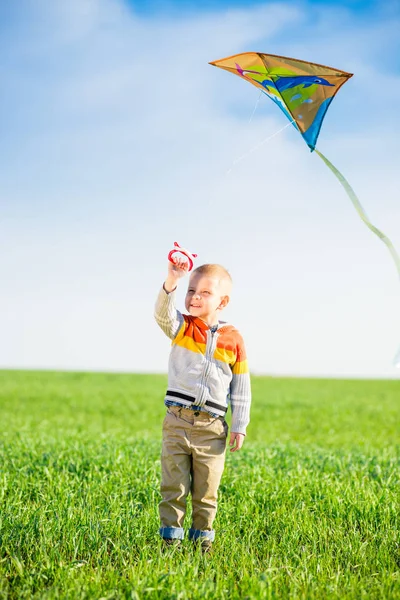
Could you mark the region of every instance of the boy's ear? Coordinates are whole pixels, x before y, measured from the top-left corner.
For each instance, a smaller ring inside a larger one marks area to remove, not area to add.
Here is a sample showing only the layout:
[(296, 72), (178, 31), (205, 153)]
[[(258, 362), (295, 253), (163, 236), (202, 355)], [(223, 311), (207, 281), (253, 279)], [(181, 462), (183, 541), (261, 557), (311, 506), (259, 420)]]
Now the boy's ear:
[(228, 304), (230, 300), (230, 297), (227, 295), (226, 295), (222, 297), (221, 300), (220, 304), (218, 308), (221, 309), (225, 308)]

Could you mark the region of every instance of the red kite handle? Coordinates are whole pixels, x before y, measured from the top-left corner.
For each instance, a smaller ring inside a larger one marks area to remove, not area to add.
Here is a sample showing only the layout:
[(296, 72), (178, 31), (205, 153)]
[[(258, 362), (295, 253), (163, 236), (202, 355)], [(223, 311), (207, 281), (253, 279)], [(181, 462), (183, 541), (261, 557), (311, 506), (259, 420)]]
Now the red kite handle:
[(188, 266), (189, 266), (188, 270), (191, 271), (193, 267), (193, 259), (197, 257), (197, 254), (192, 253), (188, 250), (179, 246), (178, 242), (174, 242), (174, 244), (175, 248), (170, 251), (168, 255), (168, 260), (173, 263), (175, 262), (172, 259), (173, 254), (177, 253), (181, 253), (182, 254), (188, 259)]

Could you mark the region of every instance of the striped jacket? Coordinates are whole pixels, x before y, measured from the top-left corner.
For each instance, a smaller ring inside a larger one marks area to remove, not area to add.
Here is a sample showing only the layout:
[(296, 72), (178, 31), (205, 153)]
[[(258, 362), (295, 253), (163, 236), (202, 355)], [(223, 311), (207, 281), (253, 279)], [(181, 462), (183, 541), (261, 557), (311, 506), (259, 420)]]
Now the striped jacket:
[(182, 315), (175, 307), (175, 292), (168, 293), (162, 288), (157, 299), (155, 310), (155, 318), (159, 326), (172, 341), (168, 372), (168, 389), (164, 400), (178, 402), (184, 406), (198, 406), (220, 416), (225, 416), (230, 401), (232, 416), (231, 431), (245, 434), (248, 425), (251, 399), (250, 378), (243, 339), (240, 334), (233, 326), (220, 321), (214, 334), (205, 322), (199, 318), (188, 315)]

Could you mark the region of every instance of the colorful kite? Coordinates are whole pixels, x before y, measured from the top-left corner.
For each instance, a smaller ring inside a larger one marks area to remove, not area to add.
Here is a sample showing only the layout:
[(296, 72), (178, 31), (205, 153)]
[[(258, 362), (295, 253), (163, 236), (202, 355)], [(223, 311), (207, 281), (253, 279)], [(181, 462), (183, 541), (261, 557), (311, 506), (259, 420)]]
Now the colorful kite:
[(258, 53), (248, 52), (209, 63), (224, 69), (241, 77), (256, 86), (278, 105), (281, 110), (300, 132), (310, 149), (314, 150), (320, 129), (327, 110), (335, 95), (352, 74), (316, 64), (283, 57)]
[[(323, 154), (315, 148), (319, 133), (326, 113), (334, 97), (341, 87), (353, 75), (346, 72), (326, 66), (286, 57), (253, 52), (247, 52), (211, 62), (210, 64), (228, 71), (253, 84), (269, 97), (283, 112), (293, 125), (301, 134), (311, 151), (315, 151), (335, 175), (343, 186), (362, 220), (387, 246), (394, 260), (400, 278), (400, 259), (392, 243), (386, 235), (372, 225), (352, 188), (345, 178)], [(400, 352), (396, 357), (395, 361), (400, 367)]]

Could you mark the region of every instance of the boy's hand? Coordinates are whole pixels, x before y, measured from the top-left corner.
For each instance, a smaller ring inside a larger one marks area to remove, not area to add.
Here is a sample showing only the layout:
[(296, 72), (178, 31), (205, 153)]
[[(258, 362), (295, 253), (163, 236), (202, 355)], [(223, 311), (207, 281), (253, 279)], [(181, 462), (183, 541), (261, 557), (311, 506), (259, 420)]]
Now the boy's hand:
[(168, 261), (168, 275), (166, 280), (164, 284), (164, 288), (168, 293), (172, 291), (176, 288), (179, 279), (186, 275), (189, 269), (188, 262), (184, 259), (173, 255), (172, 260), (173, 262)]
[(230, 448), (230, 452), (234, 452), (239, 450), (242, 446), (244, 441), (245, 435), (240, 433), (231, 432), (230, 437), (229, 445), (233, 447)]

